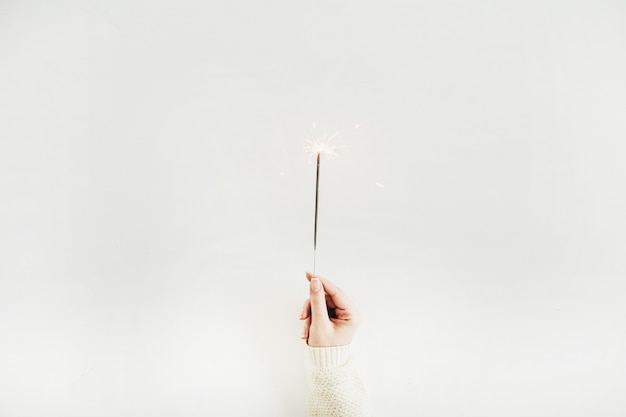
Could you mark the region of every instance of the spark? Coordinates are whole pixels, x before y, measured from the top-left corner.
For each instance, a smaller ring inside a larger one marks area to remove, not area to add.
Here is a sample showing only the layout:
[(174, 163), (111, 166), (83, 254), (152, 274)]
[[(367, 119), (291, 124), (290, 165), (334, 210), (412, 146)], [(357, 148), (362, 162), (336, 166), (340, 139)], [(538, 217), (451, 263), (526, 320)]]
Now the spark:
[(354, 129), (359, 129), (360, 128), (360, 124), (355, 124)]
[(384, 185), (378, 182), (375, 183), (378, 187), (383, 188), (384, 188)]
[(321, 136), (315, 136), (313, 131), (311, 138), (307, 141), (307, 145), (304, 149), (313, 156), (324, 155), (331, 159), (337, 156), (336, 150), (339, 146), (334, 143), (335, 139), (339, 138), (339, 134), (340, 133), (336, 132), (329, 136), (325, 134)]
[(282, 172), (281, 171), (280, 176), (284, 176), (284, 174), (286, 173)]

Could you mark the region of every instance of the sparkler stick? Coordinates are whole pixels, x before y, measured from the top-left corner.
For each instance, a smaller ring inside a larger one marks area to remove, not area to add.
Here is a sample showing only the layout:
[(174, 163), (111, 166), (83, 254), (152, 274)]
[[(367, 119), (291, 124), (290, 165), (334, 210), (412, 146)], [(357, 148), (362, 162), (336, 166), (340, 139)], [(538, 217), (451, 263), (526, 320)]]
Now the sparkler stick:
[(335, 151), (337, 147), (333, 142), (338, 135), (338, 132), (336, 132), (328, 138), (327, 135), (317, 138), (313, 132), (312, 137), (308, 142), (306, 150), (316, 157), (316, 180), (315, 203), (314, 235), (314, 248), (313, 271), (315, 274), (316, 258), (317, 234), (318, 212), (319, 188), (319, 179), (321, 155), (324, 154), (331, 158), (337, 155)]
[(315, 205), (314, 235), (314, 256), (313, 269), (313, 273), (315, 273), (316, 259), (316, 246), (317, 230), (318, 208), (319, 184), (320, 159), (320, 151), (317, 154), (317, 159), (316, 182)]

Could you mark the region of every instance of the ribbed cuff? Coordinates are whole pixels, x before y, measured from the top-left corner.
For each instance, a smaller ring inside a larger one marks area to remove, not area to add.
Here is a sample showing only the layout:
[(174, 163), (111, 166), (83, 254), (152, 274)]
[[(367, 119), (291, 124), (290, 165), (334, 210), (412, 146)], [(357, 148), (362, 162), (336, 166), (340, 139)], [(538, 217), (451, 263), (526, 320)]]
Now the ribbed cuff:
[(348, 359), (351, 345), (345, 345), (341, 346), (321, 347), (313, 347), (307, 346), (311, 365), (315, 368), (336, 368), (345, 364)]

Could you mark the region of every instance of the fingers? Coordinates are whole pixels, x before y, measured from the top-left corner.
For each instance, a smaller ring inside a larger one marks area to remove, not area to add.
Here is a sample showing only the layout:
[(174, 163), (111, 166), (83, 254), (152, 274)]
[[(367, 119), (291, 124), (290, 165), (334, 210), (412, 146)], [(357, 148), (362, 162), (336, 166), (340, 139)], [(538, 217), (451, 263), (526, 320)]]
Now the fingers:
[(310, 326), (311, 322), (311, 318), (310, 316), (305, 319), (304, 320), (303, 329), (302, 333), (301, 338), (302, 339), (308, 342)]
[(303, 320), (308, 318), (311, 310), (310, 299), (307, 298), (305, 301), (300, 314), (300, 320)]
[(307, 298), (305, 301), (300, 314), (300, 320), (303, 320), (303, 328), (302, 332), (301, 337), (304, 341), (308, 341), (309, 336), (309, 332), (311, 320), (311, 308), (310, 299)]
[(322, 277), (306, 272), (306, 276), (309, 281), (311, 281), (315, 278), (317, 278), (322, 282), (324, 290), (327, 296), (329, 296), (336, 307), (343, 310), (349, 310), (354, 308), (352, 303), (350, 299), (334, 284), (328, 280)]
[(320, 280), (316, 277), (312, 277), (310, 280), (310, 298), (311, 320), (316, 323), (321, 323), (329, 321), (327, 306), (325, 296), (324, 289)]

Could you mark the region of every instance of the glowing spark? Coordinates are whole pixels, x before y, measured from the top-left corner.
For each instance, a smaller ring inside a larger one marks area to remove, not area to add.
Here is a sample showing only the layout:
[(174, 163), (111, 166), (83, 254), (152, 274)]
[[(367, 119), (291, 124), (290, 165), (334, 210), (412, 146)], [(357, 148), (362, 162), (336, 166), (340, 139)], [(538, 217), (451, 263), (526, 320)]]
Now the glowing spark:
[(382, 183), (377, 182), (375, 183), (378, 187), (383, 188), (384, 188), (384, 185), (380, 184)]
[(282, 172), (281, 171), (280, 176), (284, 176), (284, 172)]
[(307, 142), (308, 144), (305, 148), (305, 150), (314, 156), (321, 155), (325, 155), (330, 159), (338, 155), (335, 151), (338, 147), (334, 142), (335, 139), (339, 137), (337, 131), (329, 137), (325, 134), (321, 136), (317, 137), (312, 132), (312, 137)]
[(354, 129), (358, 129), (360, 126), (360, 124), (356, 124), (354, 127)]

